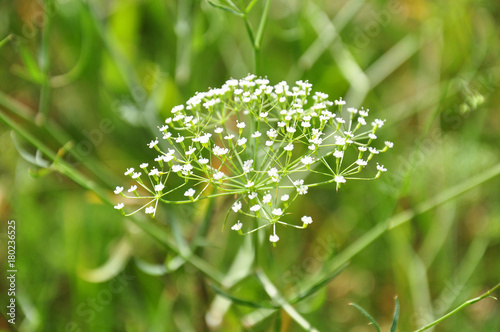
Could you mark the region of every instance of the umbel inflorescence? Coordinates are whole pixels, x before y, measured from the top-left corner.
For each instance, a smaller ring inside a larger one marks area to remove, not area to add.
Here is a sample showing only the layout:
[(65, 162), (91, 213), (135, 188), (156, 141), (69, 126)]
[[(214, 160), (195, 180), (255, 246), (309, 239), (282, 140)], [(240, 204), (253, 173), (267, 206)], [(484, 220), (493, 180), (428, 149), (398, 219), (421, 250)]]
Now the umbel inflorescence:
[[(172, 108), (171, 115), (159, 129), (160, 136), (146, 145), (158, 153), (152, 162), (139, 164), (139, 169), (130, 168), (124, 173), (134, 182), (129, 188), (117, 187), (115, 193), (130, 199), (139, 199), (146, 202), (127, 215), (124, 210), (124, 202), (114, 206), (128, 216), (141, 211), (154, 216), (159, 202), (175, 204), (191, 203), (204, 199), (227, 195), (235, 199), (228, 213), (239, 213), (242, 218), (230, 228), (241, 234), (247, 234), (269, 226), (273, 229), (268, 240), (276, 243), (279, 239), (275, 229), (278, 224), (304, 229), (314, 220), (309, 216), (296, 217), (287, 215), (292, 203), (299, 197), (307, 194), (310, 188), (322, 185), (335, 185), (337, 190), (348, 181), (356, 179), (376, 179), (387, 169), (378, 163), (371, 176), (362, 178), (358, 176), (377, 154), (386, 151), (394, 145), (390, 141), (375, 146), (377, 130), (384, 125), (384, 121), (377, 119), (368, 122), (368, 109), (343, 108), (346, 102), (340, 98), (332, 102), (325, 93), (318, 92), (312, 93), (312, 85), (306, 81), (297, 81), (293, 87), (284, 82), (271, 86), (267, 79), (250, 75), (243, 79), (230, 79), (222, 87), (196, 94), (184, 104)], [(256, 228), (253, 221), (245, 225), (247, 219), (259, 221)], [(308, 182), (308, 177), (314, 177), (314, 182)]]

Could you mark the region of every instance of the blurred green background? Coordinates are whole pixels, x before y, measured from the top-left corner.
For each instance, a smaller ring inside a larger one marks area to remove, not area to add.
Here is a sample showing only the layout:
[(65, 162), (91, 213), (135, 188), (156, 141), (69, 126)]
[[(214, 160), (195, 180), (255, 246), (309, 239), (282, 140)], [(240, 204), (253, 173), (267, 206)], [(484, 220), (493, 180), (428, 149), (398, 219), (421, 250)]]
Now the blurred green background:
[[(254, 72), (253, 50), (242, 18), (209, 5), (207, 1), (135, 0), (108, 1), (53, 0), (49, 1), (9, 0), (0, 3), (0, 40), (11, 35), (0, 47), (0, 190), (0, 263), (5, 272), (7, 220), (15, 219), (17, 232), (17, 331), (299, 331), (303, 329), (282, 310), (264, 312), (241, 303), (229, 305), (215, 292), (217, 282), (200, 272), (200, 264), (215, 269), (228, 286), (237, 281), (227, 293), (260, 305), (272, 303), (254, 274), (239, 280), (236, 272), (245, 270), (231, 265), (244, 240), (232, 232), (220, 232), (229, 201), (218, 200), (207, 231), (200, 224), (210, 207), (203, 203), (179, 208), (163, 206), (156, 219), (127, 220), (112, 208), (112, 188), (123, 183), (123, 170), (154, 157), (145, 145), (158, 134), (156, 128), (177, 104), (183, 103), (196, 92), (220, 86), (224, 81)], [(314, 189), (294, 207), (298, 214), (307, 210), (316, 222), (304, 231), (283, 229), (276, 249), (265, 243), (260, 252), (265, 273), (283, 294), (300, 293), (304, 281), (330, 271), (346, 256), (350, 263), (339, 275), (306, 300), (293, 307), (319, 331), (376, 331), (349, 302), (361, 304), (388, 332), (396, 294), (401, 304), (399, 331), (413, 331), (500, 282), (500, 189), (498, 175), (500, 140), (500, 38), (500, 3), (492, 0), (419, 0), (367, 1), (273, 0), (262, 40), (260, 73), (275, 84), (281, 81), (309, 80), (317, 91), (327, 92), (333, 100), (341, 96), (352, 106), (369, 108), (373, 117), (388, 119), (378, 136), (395, 142), (395, 148), (380, 158), (389, 171), (377, 181), (348, 183), (337, 194), (333, 186)], [(444, 321), (434, 331), (500, 331), (500, 305), (486, 298)], [(383, 233), (377, 233), (377, 226), (405, 211), (417, 211), (408, 222)], [(183, 263), (175, 251), (190, 246), (203, 263)], [(248, 17), (254, 29), (258, 26), (266, 0), (257, 1)], [(0, 305), (5, 316), (7, 282), (2, 271)], [(358, 251), (349, 245), (369, 234), (378, 234)], [(1, 331), (15, 330), (3, 317), (0, 321)], [(250, 0), (234, 1), (242, 9)]]

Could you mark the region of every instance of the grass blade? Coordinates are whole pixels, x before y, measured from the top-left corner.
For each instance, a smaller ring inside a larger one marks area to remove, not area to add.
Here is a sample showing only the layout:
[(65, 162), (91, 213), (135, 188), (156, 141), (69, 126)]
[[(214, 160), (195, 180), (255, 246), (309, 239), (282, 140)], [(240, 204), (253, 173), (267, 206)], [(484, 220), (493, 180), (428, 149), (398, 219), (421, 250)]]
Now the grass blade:
[(348, 263), (346, 263), (338, 269), (331, 274), (331, 275), (317, 283), (303, 293), (298, 295), (296, 298), (289, 302), (293, 304), (298, 303), (317, 292), (318, 291), (336, 277), (347, 267)]
[(13, 36), (13, 34), (8, 35), (7, 37), (0, 41), (0, 48), (4, 46), (8, 41), (12, 40)]
[(207, 0), (207, 1), (210, 5), (214, 7), (231, 13), (238, 16), (243, 17), (244, 15), (240, 10), (235, 7), (237, 9), (234, 9), (224, 5), (215, 3), (211, 0)]
[(392, 324), (391, 327), (390, 332), (396, 332), (396, 330), (399, 318), (399, 312), (400, 308), (399, 301), (398, 297), (396, 295), (395, 302), (395, 307)]
[(257, 309), (277, 309), (280, 307), (279, 306), (268, 304), (262, 301), (258, 303), (259, 302), (255, 302), (238, 298), (228, 293), (212, 284), (208, 285), (219, 295), (230, 300), (232, 303)]
[(359, 310), (366, 318), (370, 320), (371, 324), (375, 327), (378, 332), (381, 332), (380, 326), (378, 324), (372, 316), (364, 309), (360, 306), (354, 303), (350, 303), (348, 304)]

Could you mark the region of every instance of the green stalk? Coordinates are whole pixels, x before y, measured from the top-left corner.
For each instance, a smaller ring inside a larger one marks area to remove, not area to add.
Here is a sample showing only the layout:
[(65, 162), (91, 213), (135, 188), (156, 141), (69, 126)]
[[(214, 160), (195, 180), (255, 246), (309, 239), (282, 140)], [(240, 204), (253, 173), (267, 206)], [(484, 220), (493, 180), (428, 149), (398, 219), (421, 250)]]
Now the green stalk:
[(52, 0), (47, 0), (46, 5), (46, 9), (44, 17), (44, 22), (42, 36), (42, 41), (41, 52), (39, 62), (40, 68), (42, 75), (42, 81), (38, 113), (36, 120), (37, 124), (41, 126), (45, 125), (48, 115), (50, 103), (50, 97), (51, 87), (49, 75), (50, 65), (50, 45), (49, 41), (52, 22), (52, 18), (48, 11), (52, 6)]
[(499, 283), (491, 289), (486, 292), (478, 297), (469, 300), (465, 302), (447, 314), (443, 316), (431, 323), (415, 331), (416, 332), (421, 332), (426, 330), (438, 324), (439, 323), (455, 314), (468, 306), (480, 301), (481, 300), (488, 297), (494, 298), (495, 300), (497, 299), (490, 295), (492, 293), (498, 288), (500, 287), (500, 283)]

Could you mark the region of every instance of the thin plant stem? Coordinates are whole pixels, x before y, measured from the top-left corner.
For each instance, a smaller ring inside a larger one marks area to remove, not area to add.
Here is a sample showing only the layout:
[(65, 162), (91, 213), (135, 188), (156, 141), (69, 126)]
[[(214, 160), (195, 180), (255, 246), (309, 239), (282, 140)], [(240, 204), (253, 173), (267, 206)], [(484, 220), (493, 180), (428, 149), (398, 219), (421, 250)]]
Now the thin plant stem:
[(45, 4), (48, 8), (45, 12), (43, 29), (42, 36), (42, 43), (40, 59), (40, 67), (42, 75), (41, 89), (38, 113), (36, 119), (37, 124), (43, 126), (47, 120), (50, 104), (50, 99), (51, 87), (49, 74), (50, 66), (50, 36), (52, 16), (49, 10), (52, 6), (52, 1), (48, 0)]
[(498, 283), (498, 284), (489, 290), (478, 297), (469, 300), (463, 303), (453, 310), (441, 317), (429, 324), (415, 331), (416, 332), (421, 332), (426, 330), (434, 326), (455, 314), (468, 306), (469, 306), (484, 299), (489, 297), (494, 299), (496, 300), (497, 299), (490, 294), (500, 287), (500, 283)]

